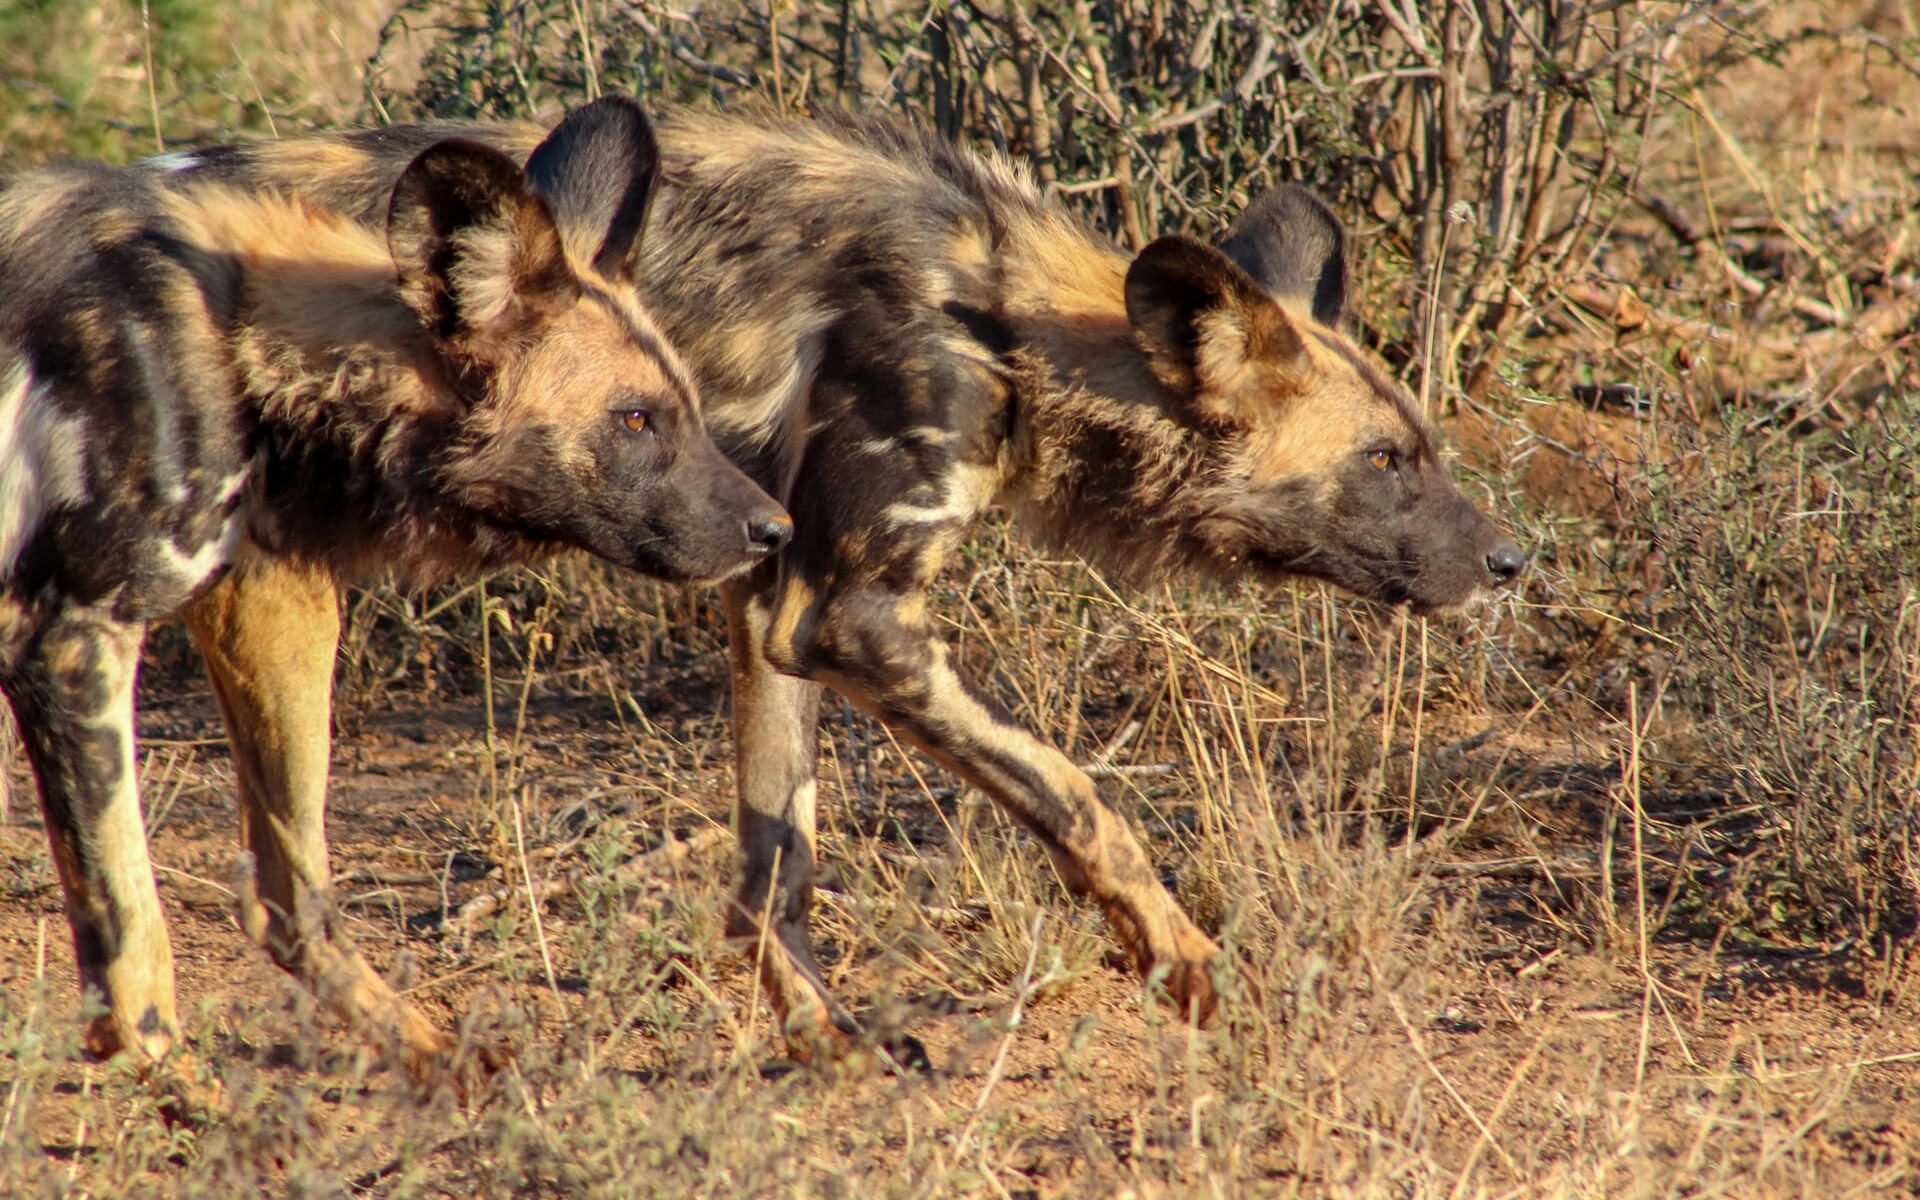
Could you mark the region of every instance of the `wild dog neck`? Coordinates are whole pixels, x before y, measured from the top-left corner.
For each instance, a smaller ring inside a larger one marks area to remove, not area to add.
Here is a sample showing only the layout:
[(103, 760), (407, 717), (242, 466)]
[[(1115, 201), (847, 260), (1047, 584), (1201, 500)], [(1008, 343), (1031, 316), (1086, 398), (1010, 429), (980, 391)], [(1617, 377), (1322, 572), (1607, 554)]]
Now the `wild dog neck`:
[(391, 553), (375, 553), (373, 544), (391, 532), (404, 532), (410, 561), (397, 564), (404, 575), (429, 576), (522, 558), (533, 548), (516, 534), (487, 525), (438, 485), (472, 401), (466, 381), (451, 377), (423, 327), (397, 291), (394, 260), (380, 235), (343, 218), (284, 197), (207, 187), (167, 197), (168, 217), (182, 240), (200, 252), (226, 257), (237, 267), (240, 286), (231, 314), (230, 343), (248, 416), (256, 431), (256, 477), (250, 534), (262, 542), (330, 561), (353, 573), (362, 554), (391, 564)]
[(1154, 371), (1126, 313), (1124, 290), (1128, 259), (1079, 235), (1072, 244), (1052, 230), (1039, 252), (1019, 257), (1027, 266), (1010, 279), (1008, 315), (1015, 342), (1015, 422), (1011, 471), (1004, 497), (1032, 533), (1124, 577), (1146, 580), (1190, 563), (1191, 552), (1181, 534), (1183, 491), (1205, 467), (1206, 448), (1198, 431), (1175, 416), (1178, 397)]

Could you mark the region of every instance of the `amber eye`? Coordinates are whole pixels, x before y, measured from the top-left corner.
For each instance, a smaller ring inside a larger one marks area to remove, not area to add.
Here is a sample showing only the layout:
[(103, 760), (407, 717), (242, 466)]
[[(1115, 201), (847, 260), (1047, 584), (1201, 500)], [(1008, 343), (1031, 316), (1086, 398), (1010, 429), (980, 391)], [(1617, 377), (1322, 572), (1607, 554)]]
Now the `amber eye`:
[(621, 421), (629, 431), (636, 433), (644, 432), (649, 426), (649, 415), (645, 410), (639, 409), (624, 410), (620, 415)]
[(1375, 449), (1368, 452), (1366, 456), (1370, 466), (1377, 471), (1386, 471), (1393, 465), (1394, 455), (1392, 451), (1385, 449)]

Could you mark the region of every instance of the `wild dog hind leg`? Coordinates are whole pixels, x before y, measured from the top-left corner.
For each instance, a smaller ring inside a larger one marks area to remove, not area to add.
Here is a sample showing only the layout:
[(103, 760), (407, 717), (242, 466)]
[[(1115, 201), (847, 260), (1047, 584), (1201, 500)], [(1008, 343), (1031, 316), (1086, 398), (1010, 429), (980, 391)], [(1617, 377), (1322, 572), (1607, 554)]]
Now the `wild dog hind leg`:
[(14, 642), (0, 677), (37, 779), (42, 813), (73, 934), (80, 985), (108, 1009), (88, 1021), (83, 1039), (87, 1050), (104, 1058), (127, 1050), (155, 1062), (167, 1057), (178, 1039), (172, 956), (145, 838), (134, 750), (134, 687), (144, 627), (114, 619), (97, 610), (72, 606), (51, 614)]
[(252, 886), (240, 889), (240, 919), (249, 936), (347, 1021), (382, 1037), (397, 1037), (416, 1073), (449, 1049), (448, 1040), (419, 1010), (395, 994), (354, 947), (332, 910), (324, 814), (329, 769), (331, 680), (339, 630), (336, 584), (327, 570), (307, 564), (258, 556), (243, 558), (216, 587), (187, 610), (188, 624), (208, 666), (232, 746), (243, 847), (253, 855)]

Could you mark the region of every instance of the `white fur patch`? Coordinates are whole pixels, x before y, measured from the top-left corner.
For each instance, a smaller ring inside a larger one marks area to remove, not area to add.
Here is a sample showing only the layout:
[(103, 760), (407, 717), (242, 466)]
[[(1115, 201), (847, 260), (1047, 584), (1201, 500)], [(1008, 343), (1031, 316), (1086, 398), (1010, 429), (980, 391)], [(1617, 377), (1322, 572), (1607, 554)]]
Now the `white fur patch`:
[(957, 464), (949, 468), (945, 483), (945, 494), (937, 505), (925, 505), (902, 501), (888, 507), (885, 518), (894, 526), (922, 524), (945, 524), (972, 520), (991, 502), (1000, 484), (999, 472), (993, 468), (972, 464)]
[(246, 467), (222, 480), (215, 498), (215, 503), (224, 505), (238, 496), (251, 479), (251, 470)]
[(814, 849), (816, 842), (816, 828), (817, 782), (811, 777), (799, 783), (790, 796), (788, 814), (790, 823), (801, 832), (810, 849)]
[[(766, 445), (806, 407), (806, 399), (811, 390), (824, 352), (823, 330), (832, 314), (816, 311), (790, 323), (792, 355), (781, 377), (754, 399), (728, 403), (707, 411), (707, 420), (712, 431), (757, 447)], [(743, 360), (763, 351), (768, 342), (756, 335), (730, 351), (730, 357)], [(741, 361), (742, 374), (752, 374), (752, 361)]]
[(86, 435), (82, 422), (61, 415), (51, 403), (46, 389), (35, 382), (25, 361), (13, 360), (0, 369), (0, 579), (10, 574), (19, 556), (48, 513), (86, 501), (88, 494), (84, 460)]
[(202, 164), (202, 158), (194, 151), (173, 151), (154, 155), (140, 160), (138, 165), (145, 169), (161, 173), (179, 173), (193, 170)]
[(944, 446), (959, 440), (959, 433), (954, 429), (942, 426), (926, 425), (910, 429), (906, 436), (927, 446), (934, 447)]
[(157, 566), (185, 594), (196, 589), (216, 571), (231, 561), (239, 540), (241, 522), (230, 518), (223, 526), (219, 534), (197, 548), (184, 550), (170, 541), (159, 541), (156, 546)]
[(887, 509), (885, 515), (888, 521), (895, 526), (914, 524), (941, 524), (959, 520), (970, 514), (967, 510), (956, 504), (949, 497), (947, 502), (937, 505), (917, 505), (907, 502), (896, 503)]

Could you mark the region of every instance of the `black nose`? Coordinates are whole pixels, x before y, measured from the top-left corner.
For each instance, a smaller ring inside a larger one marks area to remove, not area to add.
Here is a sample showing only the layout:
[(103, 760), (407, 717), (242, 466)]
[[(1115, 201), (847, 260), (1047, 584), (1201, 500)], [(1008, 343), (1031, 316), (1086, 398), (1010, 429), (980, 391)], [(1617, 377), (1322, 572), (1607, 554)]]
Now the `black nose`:
[(770, 556), (780, 550), (790, 539), (793, 529), (791, 519), (785, 513), (749, 518), (743, 525), (749, 553), (758, 556)]
[(1526, 562), (1526, 557), (1518, 547), (1511, 543), (1501, 545), (1486, 557), (1486, 566), (1499, 584), (1509, 583), (1519, 574)]

